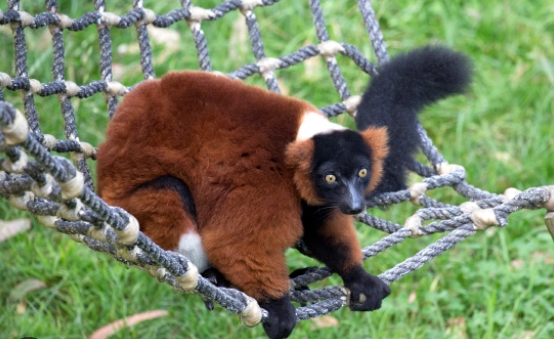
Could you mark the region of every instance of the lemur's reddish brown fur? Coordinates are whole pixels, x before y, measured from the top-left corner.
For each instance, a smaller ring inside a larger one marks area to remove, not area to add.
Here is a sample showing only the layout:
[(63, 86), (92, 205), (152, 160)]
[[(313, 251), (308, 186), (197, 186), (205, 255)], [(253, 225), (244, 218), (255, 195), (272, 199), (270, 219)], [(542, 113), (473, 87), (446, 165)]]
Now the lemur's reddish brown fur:
[[(354, 221), (352, 216), (343, 214), (337, 209), (335, 209), (332, 215), (328, 217), (322, 225), (320, 231), (322, 235), (329, 239), (331, 243), (338, 244), (346, 244), (350, 250), (349, 257), (349, 261), (340, 269), (343, 271), (338, 273), (347, 272), (352, 266), (362, 263), (363, 258), (361, 250), (354, 226)], [(337, 227), (338, 224), (342, 227)]]
[[(164, 249), (173, 250), (178, 246), (179, 236), (196, 228), (211, 265), (217, 268), (233, 285), (257, 299), (278, 298), (287, 293), (289, 286), (284, 250), (294, 245), (303, 233), (301, 218), (301, 196), (310, 203), (320, 204), (310, 179), (310, 140), (295, 142), (303, 114), (319, 111), (305, 102), (277, 94), (214, 74), (189, 71), (169, 74), (158, 80), (149, 80), (140, 85), (124, 98), (108, 128), (106, 141), (98, 150), (98, 191), (108, 204), (122, 207), (137, 217), (142, 231)], [(325, 223), (325, 233), (337, 241), (348, 245), (352, 260), (344, 266), (361, 264), (361, 256), (351, 217), (338, 213)], [(172, 176), (180, 179), (188, 186), (196, 206), (196, 222), (183, 208), (183, 204), (176, 191), (139, 188), (142, 184), (163, 176)], [(368, 129), (362, 135), (372, 152), (371, 187), (375, 186), (381, 176), (380, 161), (386, 154), (387, 135), (385, 129)]]
[(386, 127), (377, 128), (369, 127), (367, 129), (361, 132), (362, 137), (372, 152), (372, 165), (370, 181), (366, 189), (366, 193), (373, 191), (379, 183), (383, 175), (383, 162), (389, 151), (387, 144), (388, 142), (388, 136)]
[(113, 205), (122, 207), (134, 216), (139, 220), (141, 230), (151, 238), (158, 245), (167, 250), (173, 250), (177, 248), (180, 237), (189, 230), (196, 228), (196, 223), (193, 217), (188, 214), (183, 208), (179, 195), (174, 190), (166, 190), (162, 191), (152, 188), (147, 188), (138, 190), (124, 197), (118, 199), (114, 198), (108, 199)]
[(313, 181), (310, 177), (312, 158), (314, 150), (314, 144), (313, 140), (309, 139), (308, 140), (293, 142), (288, 145), (285, 151), (285, 160), (288, 167), (293, 169), (293, 180), (300, 195), (310, 204), (322, 204), (322, 202), (316, 193)]

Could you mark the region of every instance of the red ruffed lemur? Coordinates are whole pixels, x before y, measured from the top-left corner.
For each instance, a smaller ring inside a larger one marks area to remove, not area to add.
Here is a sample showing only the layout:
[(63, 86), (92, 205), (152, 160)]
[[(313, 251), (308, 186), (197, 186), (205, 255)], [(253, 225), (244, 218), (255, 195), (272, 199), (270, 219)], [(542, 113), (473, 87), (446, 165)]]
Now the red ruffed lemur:
[(416, 113), (426, 105), (451, 94), (462, 92), (470, 80), (470, 67), (466, 57), (441, 47), (425, 47), (400, 56), (378, 69), (363, 97), (356, 116), (357, 132), (333, 123), (309, 103), (277, 94), (213, 73), (189, 71), (169, 73), (160, 79), (144, 81), (125, 97), (108, 127), (106, 140), (98, 149), (98, 192), (107, 203), (124, 208), (138, 219), (142, 231), (162, 248), (182, 253), (203, 271), (212, 266), (231, 284), (256, 299), (269, 313), (269, 320), (263, 326), (269, 338), (286, 338), (296, 324), (295, 309), (289, 299), (289, 280), (284, 251), (301, 239), (314, 257), (340, 275), (351, 294), (351, 310), (360, 311), (377, 310), (391, 289), (377, 277), (369, 274), (362, 267), (362, 255), (353, 224), (353, 216), (364, 211), (367, 196), (405, 188), (406, 169), (421, 141), (417, 129)]

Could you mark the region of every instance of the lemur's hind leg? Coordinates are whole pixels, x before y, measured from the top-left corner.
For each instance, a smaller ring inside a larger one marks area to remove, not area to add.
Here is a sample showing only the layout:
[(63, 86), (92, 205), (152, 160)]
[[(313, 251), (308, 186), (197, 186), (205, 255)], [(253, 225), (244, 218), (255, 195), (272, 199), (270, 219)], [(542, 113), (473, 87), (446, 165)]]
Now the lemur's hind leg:
[(269, 338), (287, 338), (296, 323), (295, 307), (290, 303), (289, 294), (290, 286), (284, 251), (295, 243), (302, 233), (302, 227), (300, 223), (300, 214), (299, 201), (289, 198), (294, 196), (287, 185), (274, 185), (270, 183), (261, 188), (251, 185), (242, 186), (232, 190), (217, 202), (213, 219), (200, 229), (203, 241), (211, 263), (229, 280), (231, 284), (256, 299), (261, 307), (269, 312), (268, 320), (262, 324)]
[[(163, 176), (143, 184), (130, 195), (117, 201), (115, 205), (121, 206), (136, 217), (140, 224), (141, 231), (145, 234), (163, 249), (177, 252), (185, 256), (195, 264), (204, 277), (217, 286), (229, 287), (229, 282), (217, 269), (210, 267), (197, 229), (196, 216), (194, 201), (188, 188), (180, 179), (169, 176)], [(215, 305), (209, 300), (203, 300), (207, 310), (213, 310)]]
[(327, 206), (311, 206), (304, 204), (302, 221), (304, 229), (303, 241), (314, 256), (343, 278), (344, 284), (351, 292), (350, 302), (350, 308), (355, 311), (371, 311), (381, 307), (382, 300), (390, 294), (390, 288), (381, 279), (366, 272), (362, 267), (362, 254), (353, 223), (353, 217), (342, 213), (338, 208)]
[(122, 207), (136, 217), (140, 224), (141, 231), (162, 248), (180, 253), (189, 259), (202, 272), (209, 267), (207, 257), (204, 251), (197, 227), (194, 202), (187, 186), (180, 179), (170, 176), (162, 176), (141, 185), (132, 192), (109, 203)]

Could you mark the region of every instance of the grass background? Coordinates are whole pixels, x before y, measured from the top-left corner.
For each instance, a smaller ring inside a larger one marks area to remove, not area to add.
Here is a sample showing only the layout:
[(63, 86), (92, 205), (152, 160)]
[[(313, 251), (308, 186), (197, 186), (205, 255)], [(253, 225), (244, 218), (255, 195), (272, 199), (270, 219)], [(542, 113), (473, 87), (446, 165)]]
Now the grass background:
[[(447, 161), (465, 165), (470, 183), (493, 192), (503, 192), (506, 187), (526, 188), (554, 183), (553, 143), (554, 115), (554, 3), (548, 0), (523, 1), (509, 0), (476, 1), (378, 0), (372, 1), (391, 56), (428, 43), (441, 43), (472, 56), (477, 74), (471, 91), (466, 95), (448, 99), (426, 110), (421, 121)], [(356, 314), (344, 309), (331, 315), (340, 325), (326, 328), (310, 320), (299, 323), (291, 337), (295, 338), (554, 338), (554, 244), (543, 223), (544, 210), (519, 212), (511, 216), (506, 229), (493, 229), (479, 234), (392, 285), (393, 292), (378, 312)], [(100, 327), (115, 320), (141, 312), (158, 309), (168, 310), (170, 315), (120, 331), (112, 338), (264, 338), (262, 327), (244, 328), (236, 317), (219, 308), (209, 313), (199, 298), (178, 293), (137, 269), (129, 269), (104, 255), (97, 254), (34, 221), (32, 230), (0, 244), (0, 338), (85, 338)], [(317, 41), (308, 5), (303, 1), (281, 1), (270, 8), (256, 8), (267, 56), (280, 56)], [(219, 21), (203, 23), (214, 69), (228, 72), (254, 60), (240, 13), (230, 13)], [(315, 58), (304, 64), (276, 72), (285, 93), (323, 106), (339, 100), (321, 58)], [(186, 23), (180, 21), (168, 30), (152, 32), (155, 71), (158, 76), (172, 70), (199, 68), (192, 38)], [(66, 78), (80, 85), (99, 78), (99, 51), (96, 28), (92, 26), (81, 32), (64, 32), (66, 44)], [(321, 0), (331, 38), (353, 44), (373, 60), (371, 47), (355, 2)], [(115, 80), (131, 85), (141, 79), (135, 29), (112, 29)], [(101, 94), (84, 100), (73, 100), (81, 139), (96, 145), (102, 141), (108, 114)], [(29, 77), (51, 82), (50, 65), (52, 53), (48, 28), (27, 30)], [(365, 263), (372, 273), (381, 273), (434, 241), (439, 237), (409, 240)], [(63, 137), (62, 120), (56, 98), (35, 98), (44, 132)], [(0, 71), (14, 76), (12, 37), (8, 26), (0, 27)], [(369, 80), (347, 58), (337, 57), (353, 95), (361, 93)], [(31, 278), (42, 280), (48, 287), (27, 294), (22, 304), (8, 299), (17, 284)], [(74, 18), (94, 9), (92, 4), (74, 0), (62, 0), (58, 10)], [(400, 224), (415, 208), (404, 204), (385, 211), (370, 211)], [(179, 2), (145, 1), (145, 6), (163, 14), (179, 6)], [(0, 201), (0, 220), (30, 217)], [(367, 245), (383, 237), (379, 232), (359, 226), (361, 243)], [(288, 252), (290, 270), (314, 264), (292, 251)], [(108, 1), (107, 10), (123, 15), (131, 6), (130, 2)], [(430, 195), (454, 203), (463, 201), (449, 188)], [(22, 9), (34, 15), (44, 10), (41, 2), (22, 1)], [(22, 103), (16, 93), (5, 91), (6, 98), (22, 110)], [(218, 1), (195, 1), (195, 5), (212, 8)], [(324, 283), (341, 284), (335, 276)], [(351, 123), (347, 117), (338, 117), (339, 122)], [(262, 85), (260, 78), (247, 81)]]

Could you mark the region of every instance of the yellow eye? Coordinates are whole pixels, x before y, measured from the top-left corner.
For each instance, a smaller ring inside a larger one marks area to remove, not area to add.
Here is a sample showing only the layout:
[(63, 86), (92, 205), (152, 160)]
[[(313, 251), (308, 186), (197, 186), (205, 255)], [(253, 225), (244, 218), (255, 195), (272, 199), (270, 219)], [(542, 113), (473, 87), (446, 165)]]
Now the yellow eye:
[(364, 177), (366, 176), (368, 172), (367, 169), (363, 169), (359, 171), (359, 177)]
[(328, 183), (332, 183), (336, 181), (336, 177), (333, 175), (327, 175), (325, 178)]

